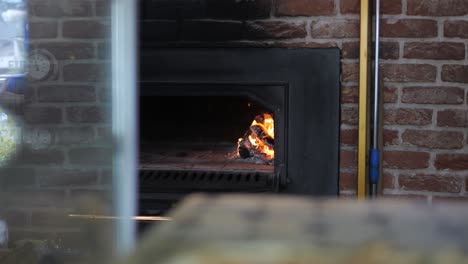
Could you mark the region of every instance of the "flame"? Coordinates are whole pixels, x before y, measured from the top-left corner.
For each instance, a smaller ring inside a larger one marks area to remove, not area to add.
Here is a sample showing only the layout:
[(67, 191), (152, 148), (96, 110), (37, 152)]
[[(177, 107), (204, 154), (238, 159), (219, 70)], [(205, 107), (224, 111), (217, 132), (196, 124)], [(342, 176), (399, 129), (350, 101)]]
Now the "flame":
[(257, 122), (257, 120), (253, 120), (251, 127), (257, 125), (263, 128), (267, 133), (267, 135), (274, 139), (274, 121), (273, 117), (269, 114), (268, 113), (264, 113), (263, 116), (263, 122)]
[[(249, 133), (247, 137), (248, 141), (253, 149), (258, 153), (264, 154), (264, 159), (268, 161), (274, 159), (274, 148), (273, 143), (268, 144), (268, 140), (274, 140), (274, 120), (271, 114), (265, 113), (256, 117), (251, 124)], [(239, 150), (240, 145), (245, 138), (238, 138), (238, 154), (240, 157)]]

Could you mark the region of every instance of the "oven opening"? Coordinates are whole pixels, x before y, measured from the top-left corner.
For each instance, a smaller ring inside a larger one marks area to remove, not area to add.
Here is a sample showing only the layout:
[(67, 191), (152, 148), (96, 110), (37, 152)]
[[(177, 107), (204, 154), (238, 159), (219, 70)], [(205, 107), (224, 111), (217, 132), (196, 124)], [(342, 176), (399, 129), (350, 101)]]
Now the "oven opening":
[(140, 147), (141, 151), (140, 164), (141, 168), (150, 169), (179, 171), (230, 172), (254, 172), (274, 173), (274, 110), (246, 96), (143, 96), (140, 101)]

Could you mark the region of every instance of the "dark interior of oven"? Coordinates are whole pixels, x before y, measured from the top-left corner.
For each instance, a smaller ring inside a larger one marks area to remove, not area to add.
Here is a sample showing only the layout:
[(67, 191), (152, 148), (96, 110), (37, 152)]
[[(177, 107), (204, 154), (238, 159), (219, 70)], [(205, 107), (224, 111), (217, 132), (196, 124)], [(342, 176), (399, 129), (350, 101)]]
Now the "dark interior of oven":
[[(274, 112), (248, 96), (202, 95), (189, 96), (182, 94), (178, 96), (171, 95), (149, 96), (143, 96), (140, 100), (140, 167), (148, 176), (142, 178), (148, 185), (152, 174), (158, 174), (160, 179), (156, 188), (170, 192), (183, 191), (252, 191), (256, 189), (261, 192), (266, 186), (259, 188), (258, 183), (263, 182), (267, 176), (274, 173), (274, 167), (273, 162), (265, 162), (261, 160), (243, 159), (237, 156), (237, 143), (239, 138), (243, 136), (256, 116), (265, 113)], [(243, 183), (243, 188), (239, 188), (239, 183)], [(249, 188), (248, 182), (253, 183)]]
[[(273, 113), (268, 108), (245, 96), (217, 96), (213, 95), (205, 96), (150, 96), (142, 97), (140, 101), (140, 133), (142, 156), (142, 164), (162, 164), (161, 160), (179, 160), (189, 166), (190, 161), (206, 164), (206, 170), (210, 170), (210, 162), (214, 170), (217, 162), (236, 162), (235, 157), (229, 158), (229, 154), (236, 152), (238, 138), (242, 137), (256, 116), (263, 113)], [(151, 155), (156, 150), (158, 157)], [(152, 157), (160, 159), (155, 161)]]

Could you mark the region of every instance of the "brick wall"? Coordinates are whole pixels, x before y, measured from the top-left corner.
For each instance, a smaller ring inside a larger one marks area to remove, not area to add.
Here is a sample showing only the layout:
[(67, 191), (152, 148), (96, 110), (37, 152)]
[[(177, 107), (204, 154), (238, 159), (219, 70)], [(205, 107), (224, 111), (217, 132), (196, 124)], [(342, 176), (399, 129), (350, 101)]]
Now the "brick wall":
[[(49, 80), (30, 83), (20, 117), (24, 122), (25, 144), (11, 165), (1, 170), (2, 192), (14, 209), (4, 212), (12, 226), (12, 238), (53, 236), (66, 237), (78, 230), (60, 217), (76, 209), (69, 202), (85, 194), (97, 194), (106, 196), (111, 179), (110, 160), (108, 73), (109, 8), (106, 0), (33, 0), (29, 2), (31, 49), (43, 49), (53, 54), (57, 62), (57, 72)], [(466, 199), (468, 195), (468, 101), (467, 97), (468, 85), (468, 0), (445, 1), (441, 0), (382, 0), (383, 9), (381, 66), (384, 80), (385, 121), (384, 140), (384, 193), (388, 195), (432, 201), (447, 199)], [(359, 43), (359, 0), (201, 0), (183, 1), (161, 0), (141, 0), (141, 37), (143, 46), (262, 46), (319, 48), (326, 47), (339, 47), (342, 52), (341, 78), (342, 102), (340, 185), (342, 196), (354, 196), (356, 187), (357, 95)], [(51, 141), (46, 144), (29, 144), (28, 138), (43, 135)]]
[(403, 2), (401, 14), (386, 15), (382, 21), (382, 39), (396, 44), (399, 49), (398, 57), (382, 61), (382, 68), (386, 87), (395, 91), (395, 100), (385, 105), (385, 129), (392, 139), (385, 142), (384, 165), (386, 175), (385, 194), (403, 194), (425, 196), (434, 201), (445, 199), (467, 199), (466, 177), (468, 176), (467, 114), (468, 62), (467, 42), (468, 24), (468, 1), (423, 1), (407, 0)]
[[(61, 244), (64, 238), (69, 237), (66, 243), (75, 241), (80, 233), (80, 225), (70, 222), (66, 215), (72, 212), (87, 212), (78, 210), (81, 198), (93, 194), (103, 198), (108, 198), (110, 190), (112, 153), (110, 142), (110, 118), (108, 62), (108, 45), (110, 33), (110, 19), (107, 15), (110, 9), (103, 0), (29, 0), (28, 5), (29, 10), (30, 48), (31, 53), (41, 50), (50, 53), (55, 59), (51, 61), (56, 70), (49, 78), (39, 81), (29, 81), (23, 103), (16, 118), (21, 122), (23, 143), (18, 152), (7, 167), (0, 170), (2, 212), (11, 227), (11, 237), (13, 241), (24, 238), (40, 238), (59, 239)], [(86, 209), (89, 204), (81, 207)]]
[[(381, 70), (384, 82), (383, 93), (384, 103), (384, 166), (383, 186), (385, 195), (427, 200), (454, 199), (467, 199), (468, 155), (467, 135), (468, 119), (468, 57), (467, 53), (468, 23), (468, 0), (447, 1), (441, 0), (382, 0), (381, 43)], [(341, 76), (342, 100), (340, 185), (341, 195), (352, 196), (356, 193), (356, 167), (358, 79), (359, 35), (359, 0), (264, 0), (242, 1), (230, 0), (180, 1), (142, 0), (141, 29), (142, 45), (146, 47), (157, 46), (259, 46), (324, 48), (337, 46), (342, 52)]]

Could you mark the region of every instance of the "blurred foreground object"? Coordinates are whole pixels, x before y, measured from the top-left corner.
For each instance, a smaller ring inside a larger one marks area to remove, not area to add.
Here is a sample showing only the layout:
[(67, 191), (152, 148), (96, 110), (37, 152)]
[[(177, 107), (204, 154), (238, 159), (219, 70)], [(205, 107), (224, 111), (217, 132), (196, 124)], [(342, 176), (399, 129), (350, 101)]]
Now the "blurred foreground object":
[(9, 235), (8, 232), (8, 228), (7, 223), (2, 220), (0, 220), (0, 249), (2, 248), (6, 248), (8, 245), (8, 239)]
[(169, 264), (210, 264), (227, 263), (231, 264), (322, 263), (332, 264), (399, 263), (415, 264), (444, 263), (468, 263), (468, 256), (462, 252), (468, 252), (468, 211), (466, 205), (447, 204), (433, 207), (423, 204), (392, 201), (373, 201), (363, 202), (335, 200), (311, 200), (297, 197), (259, 196), (214, 196), (196, 195), (186, 200), (172, 213), (173, 221), (166, 222), (149, 232), (135, 252), (126, 263), (139, 264), (162, 263)]
[[(62, 201), (56, 201), (56, 207), (49, 210), (42, 210), (40, 215), (47, 223), (27, 226), (28, 230), (46, 229), (37, 236), (34, 234), (22, 235), (21, 228), (16, 227), (14, 220), (9, 220), (10, 232), (10, 239), (7, 248), (2, 249), (0, 244), (0, 264), (99, 264), (104, 264), (112, 257), (113, 236), (112, 232), (113, 220), (89, 219), (78, 219), (69, 216), (73, 214), (86, 215), (90, 214), (103, 215), (110, 213), (110, 204), (108, 200), (110, 195), (103, 193), (99, 195), (87, 193), (82, 195), (71, 197)], [(45, 192), (38, 194), (24, 192), (18, 193), (5, 191), (0, 193), (0, 213), (7, 215), (7, 211), (14, 211), (21, 207), (30, 205), (31, 200), (41, 201), (48, 198)], [(0, 241), (4, 237), (0, 219)]]
[(5, 77), (24, 76), (26, 73), (26, 63), (28, 39), (27, 24), (27, 13), (25, 0), (0, 0), (0, 77)]
[(11, 157), (17, 149), (20, 143), (20, 129), (12, 115), (7, 114), (0, 106), (0, 167), (6, 164)]

